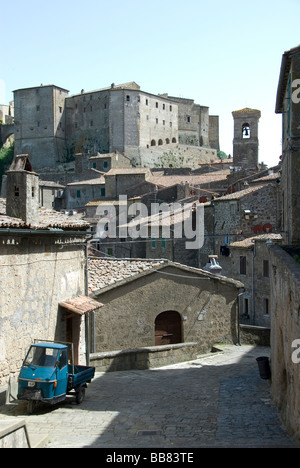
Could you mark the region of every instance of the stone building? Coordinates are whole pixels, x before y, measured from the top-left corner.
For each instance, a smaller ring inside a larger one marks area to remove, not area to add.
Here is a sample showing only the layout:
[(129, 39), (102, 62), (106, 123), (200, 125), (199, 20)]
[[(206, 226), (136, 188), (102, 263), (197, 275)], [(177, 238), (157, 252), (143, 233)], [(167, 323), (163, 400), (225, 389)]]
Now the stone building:
[(277, 232), (280, 230), (280, 214), (279, 199), (280, 187), (275, 180), (265, 184), (255, 184), (237, 192), (214, 199), (211, 203), (213, 211), (213, 217), (215, 221), (213, 230), (214, 244), (214, 253), (223, 256), (222, 264), (226, 270), (226, 248), (231, 243), (258, 234)]
[(297, 242), (300, 243), (300, 217), (299, 194), (300, 156), (300, 130), (299, 126), (300, 114), (300, 99), (299, 95), (300, 73), (300, 46), (283, 53), (279, 80), (275, 112), (282, 115), (282, 196), (283, 216), (282, 223), (284, 242), (288, 244)]
[[(84, 314), (93, 309), (94, 305), (87, 296), (86, 265), (86, 245), (88, 224), (79, 217), (69, 217), (49, 209), (39, 208), (38, 176), (33, 170), (27, 155), (17, 156), (8, 172), (10, 184), (6, 200), (0, 199), (0, 269), (1, 273), (0, 292), (0, 385), (1, 389), (18, 373), (28, 347), (36, 339), (73, 341), (75, 345), (75, 362), (86, 362), (86, 342)], [(65, 309), (64, 302), (71, 299), (75, 300), (73, 310)], [(75, 308), (76, 303), (83, 306)]]
[(65, 104), (69, 91), (56, 86), (50, 85), (17, 90), (14, 93), (15, 121), (14, 119), (15, 149), (15, 154), (29, 154), (33, 165), (37, 170), (43, 167), (51, 167), (55, 166), (59, 163), (66, 160), (66, 150), (65, 146), (66, 132), (66, 111)]
[(241, 168), (254, 169), (258, 168), (258, 151), (259, 147), (258, 132), (258, 123), (261, 116), (261, 112), (255, 109), (245, 108), (240, 110), (232, 112), (234, 120), (234, 129), (233, 152), (233, 165), (237, 168)]
[(283, 210), (282, 221), (282, 227), (283, 245), (270, 247), (271, 297), (271, 352), (272, 392), (274, 400), (281, 412), (282, 417), (289, 431), (300, 442), (300, 401), (299, 394), (300, 372), (299, 362), (300, 332), (300, 267), (299, 263), (300, 255), (300, 221), (299, 202), (300, 190), (299, 186), (300, 164), (300, 130), (299, 126), (300, 108), (299, 86), (300, 82), (300, 45), (284, 53), (282, 57), (276, 101), (276, 113), (282, 114), (282, 170), (281, 197)]
[[(95, 352), (132, 349), (150, 346), (192, 342), (196, 343), (197, 350), (204, 352), (210, 351), (213, 344), (222, 340), (237, 343), (238, 337), (237, 321), (238, 295), (243, 286), (240, 282), (222, 277), (218, 277), (206, 272), (164, 260), (125, 260), (89, 259), (89, 286), (90, 296), (102, 304), (101, 309), (95, 313), (93, 339), (95, 346)], [(164, 333), (159, 332), (164, 328)]]
[[(142, 91), (134, 81), (120, 85), (112, 85), (107, 88), (89, 92), (82, 90), (80, 94), (70, 96), (67, 90), (53, 85), (14, 90), (15, 112), (15, 146), (17, 154), (26, 153), (31, 155), (33, 164), (35, 168), (52, 167), (73, 157), (75, 153), (88, 152), (110, 153), (117, 151), (124, 154), (136, 163), (148, 166), (154, 165), (150, 149), (160, 150), (154, 158), (176, 148), (180, 139), (186, 143), (208, 150), (212, 153), (210, 159), (215, 159), (219, 144), (217, 115), (209, 118), (208, 108), (194, 104), (193, 100), (184, 100), (177, 98), (170, 98), (166, 95), (156, 95)], [(201, 159), (202, 152), (200, 150), (197, 157)]]
[(240, 322), (244, 324), (270, 328), (271, 324), (271, 285), (270, 281), (271, 275), (271, 267), (269, 255), (269, 246), (275, 244), (281, 244), (282, 240), (281, 234), (271, 234), (261, 234), (238, 241), (230, 243), (228, 250), (230, 253), (230, 268), (227, 263), (222, 261), (222, 273), (242, 282), (244, 284), (245, 290), (240, 302)]

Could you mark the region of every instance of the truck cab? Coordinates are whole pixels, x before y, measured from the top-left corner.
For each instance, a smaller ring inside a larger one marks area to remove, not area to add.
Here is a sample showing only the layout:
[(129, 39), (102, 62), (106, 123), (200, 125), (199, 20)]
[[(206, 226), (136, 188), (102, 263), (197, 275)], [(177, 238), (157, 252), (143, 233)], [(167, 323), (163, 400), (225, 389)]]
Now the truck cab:
[(72, 390), (75, 394), (77, 404), (83, 401), (87, 384), (90, 383), (95, 373), (95, 368), (91, 367), (69, 364), (69, 347), (67, 343), (45, 342), (36, 342), (30, 346), (23, 363), (19, 376), (18, 383), (18, 400), (28, 400), (28, 411), (32, 412), (34, 404), (40, 401), (54, 404), (64, 400), (67, 394), (71, 394)]
[(68, 379), (68, 346), (57, 343), (36, 343), (31, 346), (25, 358), (19, 375), (18, 396), (28, 400), (33, 399), (48, 400), (54, 402), (66, 395)]

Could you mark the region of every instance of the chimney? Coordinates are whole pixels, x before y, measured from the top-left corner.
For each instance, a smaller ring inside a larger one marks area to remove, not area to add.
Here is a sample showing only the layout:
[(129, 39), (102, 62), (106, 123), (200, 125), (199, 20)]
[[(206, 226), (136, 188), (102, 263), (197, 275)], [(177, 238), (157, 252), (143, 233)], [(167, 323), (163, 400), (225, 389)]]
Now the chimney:
[(34, 172), (30, 162), (28, 154), (23, 154), (21, 155), (16, 155), (8, 171), (6, 172), (7, 178), (6, 214), (8, 216), (22, 219), (28, 225), (39, 225), (39, 178), (38, 174)]

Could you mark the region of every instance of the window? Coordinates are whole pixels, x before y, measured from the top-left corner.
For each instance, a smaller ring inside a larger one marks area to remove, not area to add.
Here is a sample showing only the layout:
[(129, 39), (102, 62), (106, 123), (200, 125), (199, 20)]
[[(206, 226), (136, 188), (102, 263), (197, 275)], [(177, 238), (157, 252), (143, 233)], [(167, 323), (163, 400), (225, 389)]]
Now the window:
[(250, 127), (248, 123), (244, 123), (246, 124), (243, 124), (242, 129), (242, 138), (245, 139), (249, 139), (250, 137)]
[(96, 162), (93, 162), (93, 165), (92, 165), (95, 170), (97, 167), (97, 166)]
[(90, 121), (90, 126), (93, 126), (93, 120)]
[(236, 202), (232, 202), (234, 203), (230, 203), (230, 213), (233, 217), (234, 216), (237, 214), (237, 206)]
[(248, 298), (244, 298), (244, 315), (247, 317), (249, 317), (249, 300)]
[(62, 108), (63, 107), (59, 106), (59, 112), (62, 113)]
[(240, 256), (240, 274), (242, 275), (246, 275), (246, 256)]
[(35, 194), (35, 189), (36, 188), (32, 187), (32, 198), (34, 198)]
[(163, 120), (163, 125), (165, 125), (165, 120)]
[(191, 120), (190, 116), (187, 116), (187, 123), (190, 123), (191, 121)]
[(40, 111), (40, 106), (38, 104), (36, 107), (37, 112), (38, 111)]
[(16, 198), (17, 197), (19, 196), (19, 187), (17, 186), (15, 186), (14, 190)]
[(101, 196), (104, 197), (105, 197), (105, 187), (101, 188)]
[(172, 105), (170, 105), (170, 111), (172, 111)]
[(162, 236), (161, 245), (162, 249), (165, 249), (166, 247), (166, 239), (163, 237)]
[(170, 122), (170, 127), (172, 127), (172, 122)]
[(108, 161), (104, 161), (104, 167), (105, 169), (108, 168)]
[(156, 239), (154, 238), (152, 238), (152, 249), (155, 249), (156, 247)]
[(158, 118), (156, 118), (156, 124), (158, 124)]
[(77, 190), (76, 195), (77, 198), (80, 198), (81, 196), (80, 190)]
[(165, 110), (165, 104), (163, 104), (163, 110)]
[(264, 313), (265, 315), (269, 315), (269, 300), (268, 298), (264, 298)]
[(67, 350), (65, 349), (64, 348), (61, 352), (59, 360), (59, 364), (58, 365), (59, 369), (61, 369), (65, 367), (68, 363), (67, 358)]
[(148, 99), (146, 99), (146, 104), (148, 107)]
[(129, 102), (130, 102), (130, 97), (128, 94), (126, 97), (126, 101)]
[(263, 260), (263, 276), (266, 278), (270, 277), (269, 276), (269, 261), (267, 260)]
[(158, 108), (158, 102), (156, 102), (156, 108)]

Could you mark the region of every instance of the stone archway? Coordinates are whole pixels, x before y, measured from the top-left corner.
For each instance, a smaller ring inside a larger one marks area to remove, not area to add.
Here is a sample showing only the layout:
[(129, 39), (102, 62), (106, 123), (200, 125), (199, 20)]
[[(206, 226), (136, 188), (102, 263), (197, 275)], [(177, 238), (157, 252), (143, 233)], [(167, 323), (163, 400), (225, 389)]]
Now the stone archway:
[(182, 342), (182, 323), (181, 316), (178, 312), (174, 311), (166, 311), (161, 313), (156, 317), (155, 322), (155, 346), (173, 344)]

